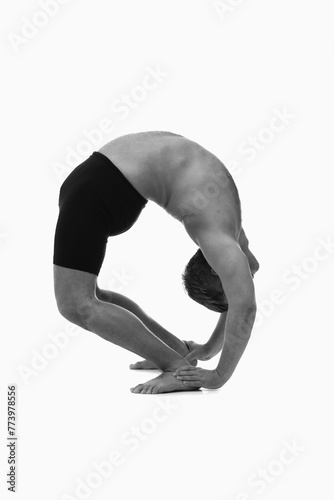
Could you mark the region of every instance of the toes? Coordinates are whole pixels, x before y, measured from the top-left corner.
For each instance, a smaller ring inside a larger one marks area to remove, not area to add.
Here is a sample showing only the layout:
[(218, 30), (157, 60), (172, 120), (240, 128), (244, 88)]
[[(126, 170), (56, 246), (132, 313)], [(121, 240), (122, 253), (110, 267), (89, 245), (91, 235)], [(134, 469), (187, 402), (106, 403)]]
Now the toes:
[(130, 389), (132, 393), (150, 394), (154, 394), (158, 393), (158, 387), (157, 387), (153, 385), (140, 384), (135, 387)]
[(133, 364), (130, 364), (129, 367), (131, 369), (137, 369), (138, 367), (138, 362), (137, 362)]
[(135, 387), (131, 389), (131, 392), (136, 393), (146, 394), (150, 393), (152, 386), (144, 384), (140, 384)]
[(131, 389), (131, 392), (136, 393), (140, 393), (142, 388), (143, 388), (143, 384), (140, 384)]

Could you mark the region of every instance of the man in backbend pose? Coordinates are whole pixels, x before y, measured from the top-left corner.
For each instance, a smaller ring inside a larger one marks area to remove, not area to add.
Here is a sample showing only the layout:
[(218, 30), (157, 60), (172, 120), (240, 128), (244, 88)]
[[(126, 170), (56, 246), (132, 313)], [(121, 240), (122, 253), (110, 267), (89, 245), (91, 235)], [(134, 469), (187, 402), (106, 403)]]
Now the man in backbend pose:
[[(234, 372), (250, 337), (256, 313), (256, 304), (253, 277), (260, 265), (248, 247), (248, 241), (241, 223), (241, 208), (238, 192), (232, 177), (219, 159), (200, 145), (180, 135), (167, 132), (144, 132), (121, 136), (109, 142), (74, 169), (62, 184), (59, 197), (59, 217), (56, 225), (53, 260), (55, 296), (60, 313), (71, 322), (145, 358), (130, 368), (157, 368), (163, 370), (160, 375), (131, 389), (132, 393), (153, 394), (165, 392), (197, 390), (201, 387), (211, 389), (221, 388)], [(199, 248), (187, 265), (182, 276), (185, 288), (191, 298), (210, 309), (220, 313), (217, 325), (208, 341), (204, 345), (180, 340), (153, 320), (133, 301), (119, 293), (100, 289), (97, 280), (104, 258), (108, 237), (125, 232), (134, 224), (148, 200), (154, 201), (184, 225), (185, 230)], [(222, 350), (216, 370), (208, 370), (196, 367), (197, 361), (210, 359)]]

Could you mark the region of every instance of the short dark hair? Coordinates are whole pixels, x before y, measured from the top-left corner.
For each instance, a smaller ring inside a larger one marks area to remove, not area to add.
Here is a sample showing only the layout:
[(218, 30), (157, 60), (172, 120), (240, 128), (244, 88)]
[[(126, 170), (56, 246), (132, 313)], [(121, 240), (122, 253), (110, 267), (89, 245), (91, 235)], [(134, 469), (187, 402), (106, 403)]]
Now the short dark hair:
[(211, 310), (218, 312), (223, 312), (228, 310), (228, 302), (219, 277), (211, 272), (212, 270), (200, 248), (197, 251), (188, 262), (182, 275), (183, 284), (186, 291), (190, 298)]

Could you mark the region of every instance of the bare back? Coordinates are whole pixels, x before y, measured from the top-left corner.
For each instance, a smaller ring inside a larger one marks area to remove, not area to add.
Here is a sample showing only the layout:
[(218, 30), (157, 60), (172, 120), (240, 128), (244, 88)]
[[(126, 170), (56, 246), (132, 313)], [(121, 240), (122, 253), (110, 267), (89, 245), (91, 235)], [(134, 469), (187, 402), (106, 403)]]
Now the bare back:
[(104, 145), (99, 151), (110, 159), (143, 197), (153, 201), (163, 208), (176, 219), (182, 222), (198, 221), (202, 219), (212, 226), (219, 225), (222, 220), (233, 228), (238, 233), (241, 226), (241, 212), (239, 196), (233, 179), (224, 165), (217, 157), (195, 142), (184, 137), (170, 132), (156, 131), (150, 131), (125, 135), (117, 138)]

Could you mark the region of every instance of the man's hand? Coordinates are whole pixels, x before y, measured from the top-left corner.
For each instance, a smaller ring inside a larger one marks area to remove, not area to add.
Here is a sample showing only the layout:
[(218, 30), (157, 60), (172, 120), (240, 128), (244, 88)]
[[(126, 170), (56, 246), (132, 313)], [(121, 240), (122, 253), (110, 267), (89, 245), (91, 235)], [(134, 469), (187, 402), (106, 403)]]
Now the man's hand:
[(210, 359), (213, 357), (206, 344), (199, 344), (193, 341), (187, 341), (183, 340), (184, 344), (185, 343), (189, 350), (189, 354), (183, 357), (189, 362), (193, 360), (198, 360), (205, 361)]
[(184, 385), (186, 385), (206, 388), (209, 389), (217, 389), (222, 387), (223, 383), (222, 383), (217, 370), (208, 370), (187, 365), (177, 369), (173, 374), (178, 380), (182, 381)]

